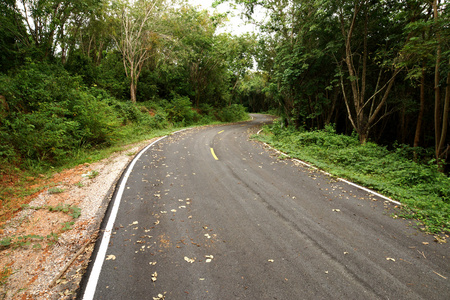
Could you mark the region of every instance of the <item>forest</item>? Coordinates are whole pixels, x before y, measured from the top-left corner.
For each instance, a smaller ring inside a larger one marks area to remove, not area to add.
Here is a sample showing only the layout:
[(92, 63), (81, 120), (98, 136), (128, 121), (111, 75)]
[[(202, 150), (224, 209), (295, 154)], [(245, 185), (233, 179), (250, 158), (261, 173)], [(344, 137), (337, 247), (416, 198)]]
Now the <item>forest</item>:
[(253, 35), (234, 36), (230, 34), (215, 34), (225, 19), (226, 15), (212, 14), (182, 2), (172, 1), (105, 1), (101, 0), (75, 1), (28, 1), (2, 0), (0, 7), (0, 100), (0, 157), (3, 167), (12, 166), (39, 171), (65, 164), (84, 152), (113, 145), (120, 140), (134, 140), (144, 133), (163, 129), (209, 123), (213, 121), (236, 121), (246, 117), (245, 108), (234, 100), (236, 84), (253, 63), (251, 53), (256, 41)]
[[(353, 131), (357, 134), (361, 143), (370, 140), (383, 145), (404, 144), (414, 147), (434, 148), (434, 159), (448, 162), (450, 142), (448, 131), (449, 120), (450, 82), (450, 8), (446, 1), (353, 1), (340, 0), (322, 1), (245, 1), (238, 1), (244, 5), (248, 16), (259, 6), (263, 7), (270, 17), (259, 23), (262, 33), (258, 42), (257, 59), (260, 72), (255, 74), (245, 83), (255, 88), (247, 90), (252, 93), (250, 107), (254, 109), (266, 109), (265, 105), (280, 109), (287, 126), (321, 128), (328, 124), (335, 124), (338, 131), (350, 135)], [(256, 101), (263, 98), (266, 102)]]
[[(115, 1), (93, 0), (0, 0), (0, 174), (11, 174), (18, 170), (39, 172), (82, 161), (86, 154), (95, 150), (141, 139), (151, 132), (187, 126), (244, 120), (249, 112), (267, 112), (278, 115), (280, 119), (271, 130), (299, 136), (299, 132), (324, 130), (356, 139), (360, 145), (375, 144), (387, 151), (400, 151), (413, 162), (430, 166), (442, 174), (449, 174), (450, 156), (449, 112), (450, 107), (450, 5), (443, 0), (218, 0), (213, 5), (233, 4), (243, 19), (258, 26), (258, 32), (235, 35), (218, 30), (228, 21), (227, 13), (211, 13), (180, 0), (121, 0)], [(449, 200), (448, 176), (438, 186), (437, 198)]]

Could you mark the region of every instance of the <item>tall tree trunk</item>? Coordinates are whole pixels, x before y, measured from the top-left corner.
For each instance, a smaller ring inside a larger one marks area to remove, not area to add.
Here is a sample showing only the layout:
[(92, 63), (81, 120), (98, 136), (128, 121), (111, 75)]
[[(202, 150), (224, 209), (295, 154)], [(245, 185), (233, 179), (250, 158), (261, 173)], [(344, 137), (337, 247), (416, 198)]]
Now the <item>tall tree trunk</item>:
[[(371, 127), (383, 116), (378, 116), (385, 104), (394, 82), (401, 69), (394, 67), (392, 77), (381, 87), (378, 86), (382, 75), (382, 68), (380, 71), (379, 79), (374, 93), (366, 101), (367, 75), (368, 45), (368, 26), (369, 18), (368, 11), (367, 3), (363, 2), (355, 3), (352, 19), (348, 31), (345, 28), (345, 21), (342, 13), (340, 16), (341, 29), (345, 42), (345, 62), (347, 66), (353, 98), (353, 102), (355, 111), (354, 117), (350, 108), (348, 99), (345, 93), (345, 89), (341, 75), (341, 84), (343, 91), (344, 99), (347, 109), (349, 119), (359, 136), (360, 143), (364, 144), (368, 139)], [(358, 76), (358, 69), (353, 61), (354, 53), (352, 52), (351, 43), (356, 25), (357, 15), (364, 7), (364, 33), (361, 77)], [(375, 101), (377, 94), (384, 90), (384, 94), (377, 105)], [(370, 107), (370, 111), (367, 111), (366, 107)]]
[[(419, 115), (418, 115), (416, 128), (414, 142), (413, 147), (417, 148), (419, 145), (420, 141), (420, 137), (422, 129), (423, 118), (425, 109), (425, 63), (423, 63), (421, 78), (420, 93), (420, 102)], [(417, 158), (417, 154), (414, 150), (414, 158), (417, 162), (418, 156)]]
[(130, 96), (132, 103), (136, 103), (136, 96), (137, 88), (137, 84), (132, 80), (130, 84)]
[(439, 44), (438, 46), (436, 57), (435, 74), (434, 82), (435, 100), (434, 122), (435, 120), (435, 141), (436, 159), (439, 159), (439, 148), (441, 133), (441, 105), (439, 81), (440, 81), (439, 67), (441, 58), (441, 48)]
[[(446, 137), (442, 135), (444, 127), (440, 120), (444, 119), (447, 120), (447, 117), (444, 111), (444, 117), (442, 118), (441, 102), (440, 87), (439, 85), (440, 81), (440, 74), (439, 72), (442, 54), (441, 43), (440, 29), (437, 28), (436, 34), (437, 44), (436, 56), (435, 73), (434, 83), (435, 97), (435, 110), (434, 114), (435, 128), (435, 153), (438, 166), (441, 171), (443, 170), (443, 166), (441, 160), (442, 152), (442, 148), (445, 141)], [(438, 5), (437, 0), (434, 0), (432, 5), (433, 7), (435, 25), (438, 27), (438, 17), (439, 19), (438, 10)], [(445, 124), (445, 132), (447, 128), (447, 124)], [(447, 113), (448, 116), (448, 110)]]
[(446, 85), (447, 83), (445, 96), (444, 109), (442, 119), (442, 124), (440, 142), (438, 147), (439, 153), (439, 158), (443, 158), (442, 156), (444, 155), (446, 151), (444, 151), (444, 145), (447, 139), (447, 135), (449, 119), (450, 103), (450, 72), (448, 72), (447, 76)]
[(400, 139), (402, 144), (405, 144), (406, 136), (406, 104), (403, 104), (401, 110), (401, 118), (400, 135)]

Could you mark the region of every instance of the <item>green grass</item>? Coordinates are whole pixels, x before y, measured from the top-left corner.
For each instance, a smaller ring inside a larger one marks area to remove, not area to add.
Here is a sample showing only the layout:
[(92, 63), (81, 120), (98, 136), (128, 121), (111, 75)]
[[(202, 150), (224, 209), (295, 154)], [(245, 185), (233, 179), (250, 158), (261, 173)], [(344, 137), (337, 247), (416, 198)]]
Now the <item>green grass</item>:
[(427, 153), (424, 149), (416, 149), (403, 145), (397, 145), (394, 150), (389, 150), (385, 147), (369, 142), (363, 145), (359, 144), (357, 136), (348, 136), (336, 134), (334, 129), (330, 126), (324, 130), (308, 132), (283, 129), (276, 123), (271, 126), (266, 126), (262, 134), (256, 138), (267, 143), (291, 156), (308, 162), (336, 176), (348, 179), (386, 195), (404, 204), (402, 217), (420, 220), (421, 228), (430, 233), (450, 233), (450, 178), (444, 174), (439, 172), (434, 161), (418, 163), (413, 160), (414, 152), (422, 157), (426, 161)]

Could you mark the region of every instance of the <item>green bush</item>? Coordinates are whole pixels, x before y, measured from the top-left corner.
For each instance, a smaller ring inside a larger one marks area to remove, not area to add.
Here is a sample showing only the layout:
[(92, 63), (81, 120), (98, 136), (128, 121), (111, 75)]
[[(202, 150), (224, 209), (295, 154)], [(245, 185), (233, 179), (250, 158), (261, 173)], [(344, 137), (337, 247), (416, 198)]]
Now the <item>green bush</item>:
[(166, 108), (167, 116), (169, 121), (175, 124), (182, 126), (188, 126), (193, 124), (198, 121), (200, 117), (199, 113), (192, 108), (192, 104), (188, 96), (181, 96), (175, 93), (171, 102)]
[(218, 116), (219, 120), (223, 122), (235, 122), (245, 120), (248, 116), (246, 109), (243, 105), (237, 104), (233, 104), (231, 105), (223, 108), (219, 111)]
[(105, 93), (91, 94), (91, 91), (83, 87), (80, 82), (80, 78), (71, 76), (61, 67), (49, 66), (45, 64), (30, 64), (25, 66), (12, 76), (4, 76), (0, 78), (0, 94), (4, 95), (9, 105), (9, 112), (2, 120), (0, 124), (1, 138), (0, 147), (4, 160), (13, 153), (20, 157), (22, 161), (30, 160), (46, 164), (57, 165), (72, 155), (76, 149), (88, 148), (100, 145), (111, 145), (116, 137), (116, 129), (119, 124), (117, 114), (108, 103), (110, 97)]
[(64, 67), (71, 75), (80, 76), (82, 79), (84, 84), (88, 86), (95, 84), (97, 80), (98, 74), (97, 75), (98, 70), (93, 63), (91, 58), (83, 54), (80, 50), (76, 50), (71, 53)]
[(109, 52), (102, 60), (96, 71), (97, 79), (96, 83), (98, 87), (105, 90), (113, 97), (120, 99), (129, 100), (129, 88), (130, 90), (129, 82), (125, 74), (123, 67), (122, 55), (118, 52)]

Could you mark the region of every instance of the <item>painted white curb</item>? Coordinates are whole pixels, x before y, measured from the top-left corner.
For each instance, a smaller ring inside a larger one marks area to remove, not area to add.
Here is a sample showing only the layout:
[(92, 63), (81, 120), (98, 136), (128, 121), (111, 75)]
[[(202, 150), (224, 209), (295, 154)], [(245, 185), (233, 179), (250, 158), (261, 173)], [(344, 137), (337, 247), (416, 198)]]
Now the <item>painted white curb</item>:
[[(357, 188), (364, 191), (397, 205), (402, 205), (402, 203), (385, 196), (372, 190), (359, 185), (342, 178), (337, 178), (338, 181), (341, 181)], [(319, 169), (316, 167), (306, 162), (293, 158), (287, 154), (280, 151), (272, 147), (268, 144), (263, 142), (263, 144), (267, 146), (269, 148), (274, 150), (282, 155), (286, 156), (292, 160), (312, 169), (316, 170), (324, 174), (329, 176), (333, 176), (333, 175), (329, 173)], [(258, 131), (257, 135), (259, 135), (262, 130)]]
[(106, 255), (108, 247), (109, 242), (111, 237), (113, 226), (115, 222), (122, 197), (124, 191), (129, 177), (136, 163), (142, 155), (144, 153), (155, 144), (162, 140), (168, 136), (164, 136), (153, 142), (143, 149), (133, 160), (128, 167), (126, 172), (121, 181), (118, 191), (114, 200), (113, 206), (106, 226), (96, 258), (87, 283), (83, 298), (83, 300), (90, 300), (94, 299), (94, 297), (100, 274)]

